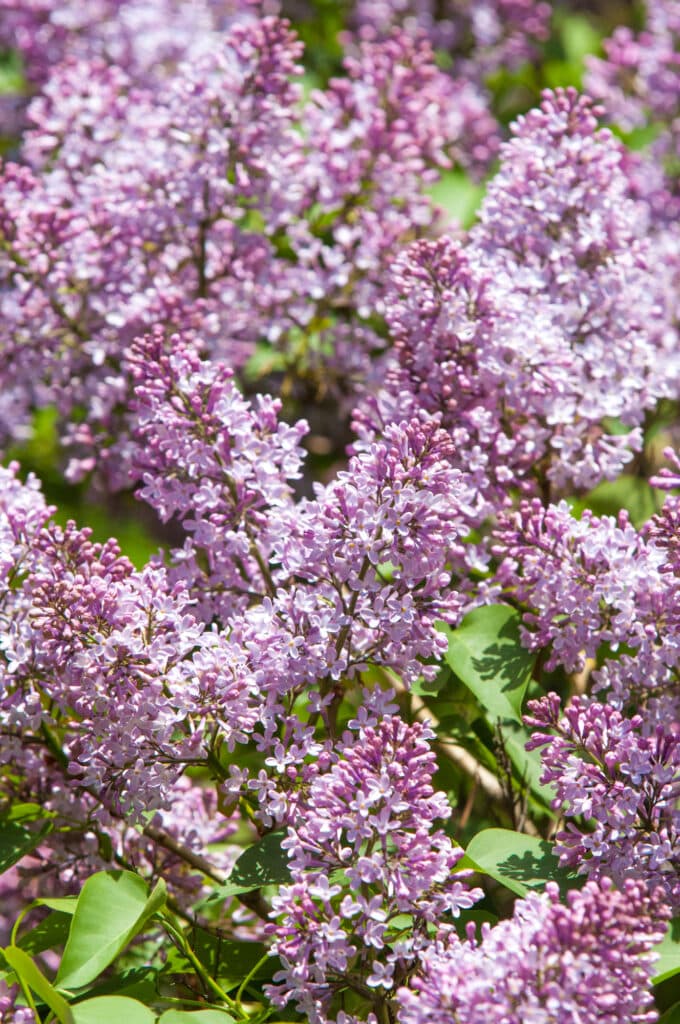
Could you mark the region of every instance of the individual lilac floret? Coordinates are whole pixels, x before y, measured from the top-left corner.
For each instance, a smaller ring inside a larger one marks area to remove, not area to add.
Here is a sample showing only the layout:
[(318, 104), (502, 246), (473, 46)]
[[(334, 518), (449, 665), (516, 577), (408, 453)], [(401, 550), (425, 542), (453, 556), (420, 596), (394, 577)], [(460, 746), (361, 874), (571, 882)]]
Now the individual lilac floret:
[(525, 722), (535, 731), (526, 748), (545, 748), (541, 753), (544, 769), (541, 782), (553, 785), (557, 793), (552, 805), (568, 817), (587, 821), (586, 827), (569, 822), (567, 829), (558, 833), (556, 850), (563, 864), (596, 878), (610, 876), (620, 884), (626, 878), (644, 879), (651, 887), (663, 890), (665, 901), (676, 908), (680, 905), (680, 814), (676, 806), (680, 782), (680, 728), (676, 720), (654, 725), (653, 717), (642, 714), (627, 718), (610, 705), (576, 695), (560, 716), (560, 701), (555, 693), (529, 703)]
[(464, 942), (435, 943), (422, 956), (422, 965), (407, 987), (398, 992), (398, 1024), (523, 1024), (582, 1024), (586, 1021), (601, 1024), (651, 1024), (659, 1018), (649, 989), (654, 959), (652, 948), (663, 936), (669, 911), (638, 882), (630, 881), (618, 892), (607, 879), (568, 893), (566, 905), (561, 904), (557, 885), (548, 882), (545, 895), (531, 894), (516, 904), (513, 917), (492, 927), (483, 925), (481, 942), (472, 935)]
[(320, 766), (283, 844), (288, 849), (293, 884), (281, 887), (273, 905), (277, 923), (271, 926), (272, 950), (284, 964), (268, 994), (277, 1007), (293, 1001), (313, 1024), (345, 1020), (342, 991), (349, 989), (360, 995), (363, 1007), (352, 1020), (383, 1018), (387, 1003), (428, 940), (428, 928), (473, 905), (482, 892), (468, 888), (464, 875), (452, 871), (462, 854), (433, 822), (451, 812), (444, 794), (432, 791), (432, 776), (437, 763), (428, 743), (433, 733), (420, 724), (409, 726), (395, 717), (345, 735), (328, 769)]

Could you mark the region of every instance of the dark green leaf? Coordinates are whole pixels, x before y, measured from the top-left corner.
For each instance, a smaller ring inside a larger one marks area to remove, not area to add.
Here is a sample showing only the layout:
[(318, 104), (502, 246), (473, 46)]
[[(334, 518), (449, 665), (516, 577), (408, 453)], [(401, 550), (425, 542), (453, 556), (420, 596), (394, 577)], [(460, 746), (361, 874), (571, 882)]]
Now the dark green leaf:
[(169, 1010), (162, 1014), (157, 1024), (233, 1024), (234, 1018), (224, 1011), (212, 1009), (207, 1010), (185, 1011)]
[[(263, 943), (223, 939), (197, 926), (192, 931), (188, 939), (194, 951), (213, 977), (219, 978), (222, 984), (241, 982), (266, 954), (267, 950)], [(276, 962), (272, 957), (271, 961), (265, 961), (257, 971), (255, 979), (270, 979), (276, 967)], [(170, 959), (171, 969), (183, 974), (186, 970), (180, 953), (176, 958)]]
[(0, 875), (37, 847), (50, 827), (47, 823), (39, 832), (31, 832), (15, 822), (3, 820), (0, 824)]
[(226, 884), (248, 887), (254, 889), (269, 885), (288, 884), (291, 880), (287, 854), (280, 846), (285, 834), (281, 832), (274, 832), (265, 836), (255, 844), (244, 851), (236, 862)]
[(166, 897), (165, 885), (161, 880), (149, 895), (147, 884), (138, 876), (128, 871), (104, 871), (91, 876), (86, 882), (79, 897), (64, 955), (55, 981), (61, 989), (75, 989), (88, 984), (104, 970), (143, 927), (150, 917), (164, 905)]
[(18, 943), (21, 949), (32, 955), (63, 946), (67, 940), (70, 928), (71, 918), (68, 914), (53, 912), (22, 936)]
[(673, 1006), (666, 1010), (658, 1020), (658, 1024), (680, 1024), (680, 1001)]

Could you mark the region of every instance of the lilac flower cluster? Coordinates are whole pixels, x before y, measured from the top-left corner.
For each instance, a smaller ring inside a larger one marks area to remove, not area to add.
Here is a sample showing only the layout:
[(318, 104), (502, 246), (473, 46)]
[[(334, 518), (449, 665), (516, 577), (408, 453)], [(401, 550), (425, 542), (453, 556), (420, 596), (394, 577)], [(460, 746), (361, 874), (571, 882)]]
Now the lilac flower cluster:
[(517, 1024), (580, 1024), (585, 1020), (606, 1024), (641, 1024), (658, 1020), (646, 987), (654, 958), (650, 948), (662, 937), (667, 911), (638, 883), (629, 881), (619, 893), (607, 881), (587, 883), (583, 890), (569, 892), (566, 906), (560, 902), (558, 886), (548, 882), (544, 896), (532, 894), (516, 904), (513, 917), (492, 927), (484, 925), (480, 943), (471, 935), (465, 943), (454, 939), (434, 944), (422, 955), (422, 970), (413, 978), (410, 988), (399, 991), (399, 1024), (486, 1024), (491, 1020)]
[[(446, 239), (415, 244), (395, 265), (386, 316), (394, 341), (394, 354), (383, 388), (363, 403), (355, 424), (368, 438), (409, 407), (440, 413), (460, 452), (460, 468), (466, 468), (486, 503), (479, 503), (482, 516), (507, 500), (509, 487), (533, 488), (543, 496), (573, 488), (590, 488), (603, 478), (615, 478), (640, 444), (643, 412), (678, 389), (677, 347), (657, 287), (653, 251), (647, 240), (645, 211), (630, 197), (622, 146), (605, 130), (598, 129), (595, 111), (589, 101), (570, 90), (546, 94), (541, 107), (516, 122), (512, 140), (503, 147), (501, 170), (491, 182), (466, 246)], [(605, 419), (617, 419), (630, 430), (614, 435), (603, 426)]]
[(677, 159), (680, 152), (680, 67), (678, 61), (678, 40), (680, 36), (680, 16), (676, 0), (650, 0), (646, 5), (646, 22), (642, 31), (637, 33), (626, 27), (617, 28), (610, 39), (604, 41), (605, 58), (589, 57), (586, 85), (589, 92), (605, 104), (608, 117), (626, 131), (656, 126), (660, 129), (648, 153), (638, 156), (633, 161), (637, 166), (636, 185), (652, 206), (655, 219), (669, 225), (677, 218), (678, 202)]
[(653, 717), (642, 714), (625, 717), (612, 706), (576, 696), (560, 717), (560, 699), (553, 694), (530, 703), (526, 721), (534, 730), (528, 749), (543, 747), (544, 782), (553, 784), (557, 794), (553, 805), (571, 817), (586, 819), (589, 827), (586, 831), (570, 823), (557, 837), (561, 862), (597, 878), (609, 876), (620, 884), (626, 879), (645, 879), (648, 884), (661, 889), (666, 902), (676, 909), (680, 902), (680, 844), (678, 838), (680, 815), (676, 806), (680, 778), (680, 735), (677, 722), (653, 724)]
[(562, 666), (569, 674), (582, 672), (590, 658), (595, 696), (575, 696), (563, 710), (555, 693), (531, 704), (526, 723), (535, 731), (529, 747), (543, 748), (544, 782), (555, 786), (554, 807), (573, 820), (557, 837), (562, 862), (595, 876), (644, 878), (665, 891), (667, 902), (677, 906), (680, 890), (678, 882), (677, 797), (680, 767), (677, 756), (677, 682), (680, 647), (677, 580), (672, 542), (677, 522), (677, 498), (668, 498), (668, 508), (640, 535), (622, 514), (618, 521), (586, 512), (578, 521), (564, 503), (545, 509), (536, 501), (505, 517), (499, 529), (497, 553), (505, 555), (497, 576), (509, 598), (523, 607), (526, 645), (548, 652), (546, 669)]
[(312, 1024), (324, 1024), (331, 1020), (348, 1024), (365, 1018), (345, 1013), (343, 992), (360, 994), (368, 1012), (381, 1019), (386, 1005), (424, 947), (429, 945), (428, 926), (438, 926), (482, 897), (481, 890), (468, 888), (465, 873), (452, 871), (462, 854), (441, 830), (432, 831), (435, 819), (448, 817), (450, 809), (443, 793), (434, 793), (431, 783), (436, 761), (427, 741), (434, 735), (421, 725), (406, 726), (398, 717), (384, 718), (378, 727), (360, 727), (343, 737), (327, 770), (321, 764), (310, 786), (304, 813), (289, 830), (283, 845), (288, 849), (293, 883), (282, 887), (274, 902), (273, 951), (284, 965), (270, 994), (275, 1005), (282, 1006), (292, 1000)]
[[(170, 793), (185, 764), (198, 759), (212, 723), (228, 746), (240, 741), (256, 719), (254, 697), (240, 666), (240, 654), (226, 638), (205, 631), (188, 611), (186, 589), (168, 585), (165, 570), (156, 566), (136, 573), (112, 540), (103, 546), (91, 543), (88, 530), (78, 530), (72, 522), (63, 529), (51, 523), (34, 487), (18, 487), (11, 471), (3, 471), (9, 500), (3, 506), (3, 595), (0, 643), (2, 654), (2, 738), (4, 759), (15, 764), (20, 785), (49, 810), (83, 823), (100, 821), (106, 827), (115, 817), (138, 821), (143, 812), (169, 806)], [(12, 778), (3, 778), (3, 787), (14, 785)]]

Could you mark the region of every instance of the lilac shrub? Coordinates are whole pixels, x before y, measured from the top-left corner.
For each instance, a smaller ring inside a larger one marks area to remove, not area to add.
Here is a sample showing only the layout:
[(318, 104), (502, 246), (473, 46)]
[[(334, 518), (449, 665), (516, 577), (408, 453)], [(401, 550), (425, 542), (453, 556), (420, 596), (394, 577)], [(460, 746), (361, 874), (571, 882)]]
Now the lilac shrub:
[(32, 407), (57, 400), (66, 421), (84, 406), (87, 421), (66, 434), (79, 458), (93, 458), (105, 438), (88, 439), (88, 422), (97, 435), (117, 432), (116, 409), (130, 400), (130, 382), (121, 371), (121, 356), (134, 337), (162, 320), (184, 330), (199, 326), (211, 354), (242, 368), (260, 342), (275, 346), (314, 392), (353, 393), (373, 371), (372, 360), (385, 346), (375, 315), (380, 313), (385, 270), (402, 243), (432, 230), (436, 211), (423, 190), (454, 160), (476, 162), (485, 137), (493, 147), (494, 127), (478, 104), (464, 96), (436, 66), (427, 42), (397, 32), (381, 42), (366, 42), (356, 58), (346, 59), (346, 75), (302, 102), (299, 59), (303, 49), (286, 22), (269, 18), (232, 25), (226, 37), (180, 67), (160, 91), (136, 82), (127, 70), (93, 57), (70, 57), (54, 68), (40, 95), (31, 103), (21, 155), (34, 171), (5, 164), (3, 193), (12, 209), (21, 194), (22, 218), (3, 227), (5, 343), (13, 357), (2, 376), (8, 413), (3, 432), (7, 437), (25, 429)]
[[(150, 959), (143, 997), (155, 1019), (167, 1009), (225, 1011), (237, 1022), (283, 1016), (337, 1024), (505, 1021), (653, 1022), (653, 952), (678, 901), (679, 498), (672, 496), (647, 525), (572, 510), (567, 500), (631, 468), (646, 472), (645, 425), (678, 398), (678, 354), (672, 230), (641, 185), (640, 164), (599, 120), (603, 111), (573, 89), (546, 92), (502, 146), (482, 93), (485, 79), (504, 65), (516, 68), (548, 30), (546, 4), (416, 5), (357, 5), (342, 74), (315, 88), (302, 77), (303, 46), (288, 23), (255, 3), (56, 4), (42, 2), (4, 7), (33, 94), (16, 154), (0, 171), (1, 430), (4, 442), (30, 440), (35, 410), (54, 410), (72, 481), (93, 477), (105, 501), (113, 489), (132, 489), (165, 545), (136, 569), (113, 538), (103, 543), (56, 511), (14, 461), (0, 474), (0, 860), (9, 867), (0, 967), (0, 1019), (24, 1021), (36, 995), (63, 1021), (86, 1013), (101, 981), (62, 986), (63, 904), (35, 908), (11, 928), (31, 899), (77, 893), (93, 872), (134, 872), (138, 892), (164, 881), (128, 952), (112, 940), (106, 985), (127, 984), (124, 967)], [(470, 231), (444, 227), (427, 189), (452, 165), (480, 174), (497, 152), (500, 160)], [(318, 420), (323, 397), (341, 435), (354, 403), (354, 432), (346, 459), (319, 472), (303, 406)], [(532, 862), (525, 887), (503, 845)], [(455, 58), (452, 76), (440, 68), (433, 47), (445, 44)], [(677, 463), (652, 481), (670, 491), (678, 484)], [(89, 916), (80, 901), (68, 934), (75, 937)], [(560, 857), (565, 895), (550, 880)], [(24, 965), (35, 955), (46, 978)]]

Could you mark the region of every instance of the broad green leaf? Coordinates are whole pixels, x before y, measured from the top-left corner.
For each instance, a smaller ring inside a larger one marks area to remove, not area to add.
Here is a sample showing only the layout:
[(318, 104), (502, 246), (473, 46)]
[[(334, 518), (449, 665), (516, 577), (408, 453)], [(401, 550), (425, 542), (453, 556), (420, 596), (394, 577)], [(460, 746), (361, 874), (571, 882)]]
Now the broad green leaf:
[(670, 924), (663, 940), (655, 947), (658, 957), (654, 965), (653, 983), (657, 984), (680, 972), (680, 918), (675, 918)]
[(225, 1012), (220, 1010), (210, 1009), (209, 1010), (185, 1011), (169, 1010), (162, 1014), (158, 1021), (158, 1024), (234, 1024), (234, 1018)]
[(446, 660), (456, 675), (473, 693), (486, 712), (492, 726), (497, 720), (511, 719), (521, 725), (521, 705), (531, 677), (535, 656), (520, 644), (520, 616), (515, 610), (505, 605), (492, 605), (475, 609), (465, 617), (459, 627), (454, 630), (442, 625), (438, 626), (448, 638), (449, 644)]
[(504, 829), (492, 828), (483, 831), (474, 836), (467, 848), (465, 856), (458, 864), (459, 868), (472, 866), (495, 879), (520, 896), (525, 896), (531, 889), (542, 888), (547, 880), (566, 880), (566, 873), (559, 869), (558, 861), (553, 852), (553, 845), (545, 840)]
[(53, 912), (41, 921), (33, 928), (22, 936), (17, 944), (23, 950), (32, 955), (63, 946), (67, 940), (71, 921), (70, 915), (62, 913)]
[(29, 988), (46, 1004), (56, 1017), (60, 1024), (74, 1024), (74, 1016), (71, 1009), (65, 999), (59, 994), (33, 961), (24, 951), (14, 946), (10, 946), (3, 949), (4, 957), (24, 983)]
[(288, 884), (291, 880), (287, 854), (281, 847), (281, 842), (284, 837), (283, 832), (274, 832), (265, 836), (255, 844), (244, 851), (236, 862), (226, 884), (245, 886), (254, 889), (269, 885)]
[[(87, 993), (89, 998), (112, 995), (123, 996), (137, 1000), (147, 1005), (155, 1002), (158, 997), (158, 979), (162, 969), (149, 966), (128, 968), (112, 974), (107, 973), (104, 980), (99, 981), (94, 985), (88, 987)], [(174, 948), (168, 952), (173, 953)]]
[(79, 897), (64, 955), (55, 981), (61, 989), (76, 989), (91, 982), (108, 966), (142, 928), (149, 918), (164, 905), (166, 897), (165, 884), (160, 880), (149, 896), (147, 884), (138, 876), (128, 871), (104, 871), (91, 876), (85, 883)]
[(46, 812), (44, 808), (39, 804), (23, 802), (14, 804), (10, 807), (5, 815), (3, 815), (3, 821), (14, 822), (32, 822), (46, 818), (52, 815), (53, 812)]
[(37, 832), (31, 832), (15, 822), (9, 821), (3, 821), (0, 825), (0, 874), (7, 870), (38, 846), (49, 828), (49, 824)]
[(122, 996), (104, 996), (82, 1001), (72, 1007), (75, 1024), (155, 1024), (156, 1014), (139, 1001)]
[(678, 1002), (664, 1012), (662, 1016), (658, 1019), (658, 1024), (680, 1024), (680, 1002)]

